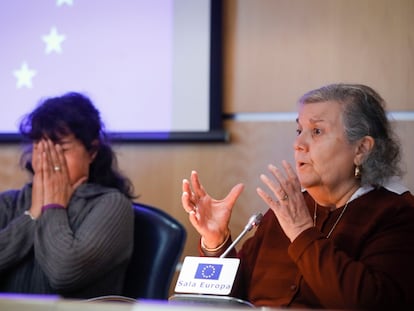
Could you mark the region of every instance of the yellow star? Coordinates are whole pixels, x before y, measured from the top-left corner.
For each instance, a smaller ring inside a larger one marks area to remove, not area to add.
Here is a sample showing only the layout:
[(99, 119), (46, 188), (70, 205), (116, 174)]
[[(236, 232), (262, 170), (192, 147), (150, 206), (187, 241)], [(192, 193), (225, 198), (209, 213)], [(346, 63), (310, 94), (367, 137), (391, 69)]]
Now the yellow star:
[(36, 75), (36, 71), (34, 70), (29, 69), (29, 68), (26, 62), (23, 62), (20, 68), (20, 69), (14, 71), (13, 73), (14, 75), (17, 79), (16, 87), (19, 88), (23, 87), (32, 88), (32, 78)]
[(44, 51), (48, 54), (55, 50), (56, 53), (60, 53), (62, 52), (61, 43), (67, 38), (63, 35), (59, 35), (55, 27), (52, 27), (49, 34), (42, 37), (42, 39), (46, 44), (46, 51)]

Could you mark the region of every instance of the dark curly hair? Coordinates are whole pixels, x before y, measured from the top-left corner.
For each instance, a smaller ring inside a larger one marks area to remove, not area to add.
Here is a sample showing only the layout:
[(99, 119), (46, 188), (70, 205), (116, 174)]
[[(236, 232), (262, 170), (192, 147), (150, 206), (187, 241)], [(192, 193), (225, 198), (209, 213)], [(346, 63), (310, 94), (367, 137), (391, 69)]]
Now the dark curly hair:
[[(132, 184), (130, 180), (121, 174), (118, 168), (116, 156), (112, 149), (104, 132), (104, 126), (101, 120), (99, 112), (88, 97), (80, 93), (70, 92), (61, 96), (48, 98), (41, 100), (37, 108), (23, 118), (19, 127), (21, 133), (25, 141), (30, 142), (38, 141), (46, 137), (50, 138), (53, 142), (58, 143), (60, 138), (67, 135), (72, 134), (84, 145), (87, 151), (92, 152), (96, 152), (96, 156), (90, 166), (88, 182), (99, 184), (103, 186), (115, 188), (125, 195), (129, 198), (134, 198)], [(28, 170), (32, 171), (30, 161), (32, 150), (31, 146), (22, 154), (21, 161)]]

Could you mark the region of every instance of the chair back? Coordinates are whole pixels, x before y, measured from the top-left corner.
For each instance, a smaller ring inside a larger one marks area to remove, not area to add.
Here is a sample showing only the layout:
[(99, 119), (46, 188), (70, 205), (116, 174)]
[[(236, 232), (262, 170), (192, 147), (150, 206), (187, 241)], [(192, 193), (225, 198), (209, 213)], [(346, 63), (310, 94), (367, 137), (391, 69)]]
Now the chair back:
[(170, 285), (176, 269), (176, 267), (182, 253), (186, 239), (186, 231), (182, 224), (170, 215), (160, 209), (140, 203), (133, 204), (135, 218), (134, 239), (134, 248), (131, 260), (126, 275), (123, 296), (130, 297), (136, 299), (159, 299), (164, 300), (168, 299)]

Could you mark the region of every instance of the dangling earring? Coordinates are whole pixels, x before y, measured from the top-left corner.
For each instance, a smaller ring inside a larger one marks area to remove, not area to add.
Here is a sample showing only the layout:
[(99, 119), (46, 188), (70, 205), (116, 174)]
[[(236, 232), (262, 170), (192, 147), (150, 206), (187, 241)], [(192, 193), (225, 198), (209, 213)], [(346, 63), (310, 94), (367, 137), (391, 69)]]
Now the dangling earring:
[(355, 168), (355, 170), (354, 175), (356, 179), (361, 179), (361, 169), (359, 165), (358, 164)]

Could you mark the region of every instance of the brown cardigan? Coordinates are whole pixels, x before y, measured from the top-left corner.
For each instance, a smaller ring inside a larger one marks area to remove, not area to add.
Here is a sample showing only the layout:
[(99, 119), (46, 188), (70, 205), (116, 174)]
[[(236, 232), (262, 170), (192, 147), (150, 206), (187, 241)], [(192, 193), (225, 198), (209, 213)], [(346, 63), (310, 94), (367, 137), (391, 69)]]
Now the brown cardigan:
[[(409, 192), (399, 195), (382, 188), (373, 190), (350, 202), (344, 215), (328, 240), (326, 236), (344, 207), (332, 211), (324, 207), (318, 207), (316, 227), (305, 230), (292, 244), (281, 229), (276, 218), (271, 210), (266, 213), (254, 236), (246, 241), (237, 255), (242, 261), (232, 295), (247, 300), (257, 306), (322, 308), (343, 309), (376, 309), (414, 306), (414, 214), (414, 198)], [(314, 207), (314, 200), (305, 192), (305, 199), (312, 215)], [(223, 250), (232, 242), (228, 241)], [(236, 256), (235, 251), (228, 256)]]

